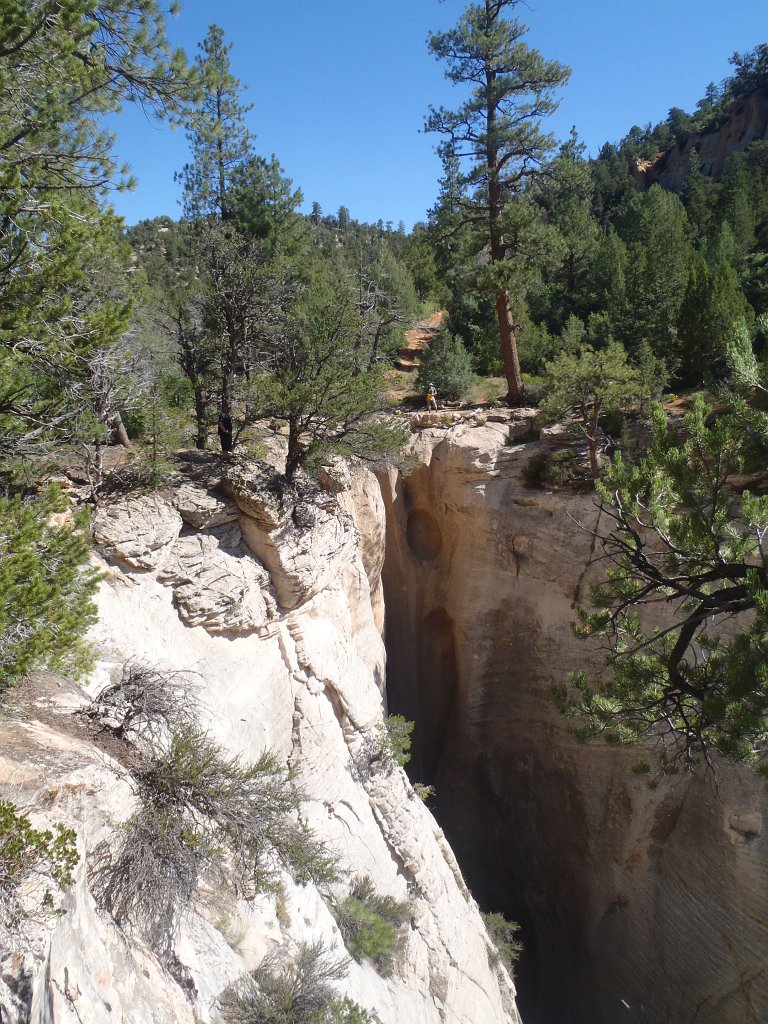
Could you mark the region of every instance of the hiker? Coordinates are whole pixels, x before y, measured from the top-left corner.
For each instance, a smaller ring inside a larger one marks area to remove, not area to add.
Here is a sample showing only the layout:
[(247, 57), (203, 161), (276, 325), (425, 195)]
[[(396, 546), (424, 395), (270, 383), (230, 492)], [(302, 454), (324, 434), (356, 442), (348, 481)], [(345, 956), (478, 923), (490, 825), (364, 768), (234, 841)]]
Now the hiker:
[(222, 450), (225, 453), (230, 453), (233, 448), (233, 428), (232, 419), (230, 414), (225, 407), (220, 413), (218, 420), (217, 428)]
[(433, 383), (429, 383), (426, 392), (426, 399), (427, 409), (430, 411), (437, 411), (437, 403), (436, 399), (437, 393), (436, 389)]

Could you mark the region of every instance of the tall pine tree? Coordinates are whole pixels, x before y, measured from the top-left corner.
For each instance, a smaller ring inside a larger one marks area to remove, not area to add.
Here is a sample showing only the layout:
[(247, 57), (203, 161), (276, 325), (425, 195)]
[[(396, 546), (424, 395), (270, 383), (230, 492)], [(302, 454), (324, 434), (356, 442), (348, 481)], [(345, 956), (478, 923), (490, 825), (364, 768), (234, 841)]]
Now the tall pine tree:
[(557, 108), (556, 91), (568, 79), (569, 71), (557, 61), (548, 61), (521, 40), (527, 28), (512, 14), (521, 0), (488, 0), (467, 6), (454, 29), (430, 36), (429, 48), (436, 57), (447, 64), (446, 77), (456, 85), (470, 87), (470, 96), (457, 110), (431, 109), (425, 127), (446, 137), (441, 149), (445, 155), (458, 158), (467, 169), (460, 175), (461, 193), (459, 212), (461, 219), (479, 228), (479, 244), (488, 248), (493, 273), (491, 277), (509, 402), (517, 405), (525, 399), (517, 347), (517, 330), (514, 299), (509, 290), (515, 286), (514, 273), (504, 273), (521, 233), (504, 222), (508, 206), (537, 174), (554, 141), (540, 129), (542, 120)]

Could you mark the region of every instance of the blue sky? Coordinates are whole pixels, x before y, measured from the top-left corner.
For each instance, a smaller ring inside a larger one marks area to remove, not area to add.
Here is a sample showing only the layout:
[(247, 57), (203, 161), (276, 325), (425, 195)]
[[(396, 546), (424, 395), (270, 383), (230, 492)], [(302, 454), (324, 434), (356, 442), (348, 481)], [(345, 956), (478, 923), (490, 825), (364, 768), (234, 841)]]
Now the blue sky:
[[(170, 40), (193, 56), (212, 21), (221, 26), (231, 43), (232, 71), (245, 87), (244, 100), (253, 104), (248, 121), (259, 154), (275, 154), (304, 197), (306, 210), (317, 200), (325, 213), (335, 213), (343, 203), (357, 220), (413, 223), (423, 219), (436, 198), (441, 166), (434, 152), (438, 139), (420, 132), (429, 104), (452, 106), (458, 102), (457, 90), (444, 80), (440, 64), (427, 52), (427, 34), (453, 26), (467, 4), (462, 0), (203, 0), (182, 0), (181, 16), (169, 20)], [(764, 0), (644, 0), (529, 0), (516, 11), (529, 28), (527, 44), (572, 67), (571, 80), (563, 91), (561, 106), (547, 124), (558, 139), (565, 139), (574, 124), (592, 156), (605, 141), (618, 141), (632, 125), (661, 121), (673, 105), (691, 111), (710, 81), (719, 82), (729, 74), (728, 56), (768, 40), (768, 3)], [(139, 112), (129, 107), (110, 123), (118, 137), (116, 152), (139, 180), (134, 192), (114, 195), (114, 206), (129, 224), (162, 214), (180, 217), (179, 190), (172, 177), (189, 157), (184, 132), (150, 122)]]

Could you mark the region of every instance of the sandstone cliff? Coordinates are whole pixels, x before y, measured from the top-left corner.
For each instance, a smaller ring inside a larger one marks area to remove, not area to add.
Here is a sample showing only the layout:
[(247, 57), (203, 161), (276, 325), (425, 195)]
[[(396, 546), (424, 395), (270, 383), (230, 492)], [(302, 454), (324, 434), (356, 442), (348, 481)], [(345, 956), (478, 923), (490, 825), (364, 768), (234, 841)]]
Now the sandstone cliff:
[(634, 171), (635, 181), (643, 190), (658, 182), (665, 189), (680, 193), (683, 189), (690, 164), (691, 153), (696, 151), (699, 167), (703, 173), (718, 182), (727, 166), (728, 160), (733, 154), (742, 152), (755, 141), (768, 141), (768, 92), (757, 91), (738, 105), (733, 113), (719, 130), (689, 136), (683, 145), (658, 154), (652, 159), (638, 162)]
[(405, 480), (393, 473), (382, 477), (389, 526), (384, 578), (387, 613), (388, 683), (392, 706), (418, 722), (416, 738), (422, 776), (436, 787), (436, 814), (456, 852), (474, 895), (489, 909), (501, 909), (524, 925), (525, 958), (520, 968), (520, 1005), (525, 1024), (612, 1024), (616, 1022), (754, 1024), (768, 1019), (768, 804), (765, 788), (751, 773), (721, 767), (716, 778), (672, 778), (652, 790), (629, 770), (637, 755), (608, 747), (576, 744), (550, 703), (548, 688), (575, 667), (600, 662), (569, 630), (575, 597), (585, 598), (591, 537), (598, 513), (591, 496), (526, 489), (523, 470), (545, 443), (513, 440), (527, 431), (524, 420), (502, 413), (421, 432), (416, 444), (425, 465)]
[[(164, 1024), (218, 1020), (217, 998), (226, 985), (275, 949), (295, 950), (300, 942), (320, 938), (335, 952), (345, 952), (327, 898), (342, 898), (352, 876), (370, 875), (378, 890), (410, 904), (406, 941), (392, 978), (381, 978), (369, 963), (354, 963), (338, 988), (367, 1009), (379, 1024), (517, 1024), (513, 987), (495, 958), (477, 911), (440, 829), (399, 768), (386, 772), (360, 771), (360, 754), (382, 721), (385, 669), (379, 575), (383, 559), (384, 517), (375, 477), (361, 470), (337, 480), (341, 505), (333, 495), (294, 497), (271, 494), (247, 472), (230, 472), (225, 482), (203, 462), (188, 480), (155, 495), (125, 499), (102, 508), (95, 517), (94, 532), (105, 573), (99, 599), (100, 619), (93, 633), (100, 661), (86, 692), (61, 680), (41, 678), (0, 725), (0, 793), (24, 808), (37, 828), (61, 821), (77, 831), (80, 859), (75, 883), (65, 895), (62, 915), (28, 920), (0, 952), (0, 1017), (4, 1024), (107, 1024)], [(227, 750), (252, 760), (267, 747), (296, 766), (307, 798), (300, 812), (321, 837), (341, 869), (342, 881), (331, 893), (284, 878), (281, 898), (238, 899), (225, 888), (201, 892), (201, 901), (184, 916), (171, 954), (160, 958), (131, 931), (122, 931), (95, 904), (88, 886), (93, 850), (128, 818), (136, 798), (125, 770), (72, 715), (101, 684), (130, 661), (192, 674), (200, 681), (207, 729)]]
[[(89, 692), (131, 658), (195, 673), (204, 683), (209, 729), (230, 749), (252, 758), (267, 746), (299, 765), (308, 800), (301, 811), (333, 850), (346, 876), (370, 874), (381, 891), (411, 902), (405, 955), (393, 979), (382, 979), (369, 964), (354, 964), (341, 987), (382, 1022), (492, 1024), (518, 1020), (508, 979), (490, 964), (488, 942), (444, 835), (400, 771), (362, 774), (354, 767), (381, 718), (385, 685), (391, 708), (417, 721), (417, 774), (437, 788), (435, 812), (481, 905), (521, 921), (526, 952), (520, 970), (524, 1024), (663, 1024), (756, 1024), (768, 1019), (768, 849), (766, 792), (751, 773), (720, 768), (717, 777), (671, 778), (652, 790), (630, 771), (634, 753), (575, 743), (549, 701), (548, 688), (571, 668), (600, 661), (569, 630), (574, 600), (586, 595), (596, 510), (591, 496), (526, 489), (524, 468), (547, 441), (530, 441), (527, 417), (504, 412), (416, 417), (413, 448), (423, 464), (408, 476), (337, 469), (327, 482), (336, 495), (287, 501), (249, 474), (230, 473), (223, 485), (204, 463), (186, 482), (152, 497), (126, 500), (99, 512), (95, 527), (106, 572), (95, 638), (102, 658)], [(185, 916), (171, 959), (161, 960), (97, 909), (87, 887), (88, 852), (128, 817), (135, 796), (123, 770), (71, 717), (88, 696), (61, 681), (40, 679), (33, 705), (0, 722), (0, 785), (39, 825), (62, 820), (77, 829), (82, 859), (62, 917), (28, 924), (25, 944), (1, 952), (0, 995), (4, 1022), (213, 1021), (222, 987), (268, 953), (316, 936), (340, 950), (340, 936), (322, 893), (286, 879), (284, 900), (236, 900), (226, 892), (206, 892), (200, 910)], [(382, 642), (382, 564), (387, 660)]]

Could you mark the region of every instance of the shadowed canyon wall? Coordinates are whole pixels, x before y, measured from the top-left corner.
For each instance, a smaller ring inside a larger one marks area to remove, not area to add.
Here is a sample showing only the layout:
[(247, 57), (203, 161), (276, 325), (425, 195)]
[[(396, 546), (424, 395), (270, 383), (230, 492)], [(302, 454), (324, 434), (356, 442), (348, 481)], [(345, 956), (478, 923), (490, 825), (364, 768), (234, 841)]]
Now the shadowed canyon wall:
[(764, 787), (750, 772), (721, 768), (716, 782), (703, 776), (664, 780), (654, 789), (630, 771), (637, 752), (575, 743), (549, 700), (548, 689), (570, 670), (598, 659), (569, 630), (575, 596), (585, 597), (591, 538), (598, 512), (591, 497), (526, 490), (521, 473), (542, 442), (509, 446), (510, 423), (498, 420), (423, 431), (414, 443), (426, 464), (404, 479), (393, 472), (381, 480), (389, 524), (384, 574), (389, 708), (416, 721), (414, 774), (436, 788), (435, 812), (457, 855), (473, 894), (486, 910), (501, 910), (522, 924), (526, 951), (519, 970), (521, 1014), (526, 1024), (694, 1024), (756, 1024), (768, 1018), (768, 840), (763, 829), (768, 809)]

